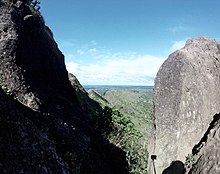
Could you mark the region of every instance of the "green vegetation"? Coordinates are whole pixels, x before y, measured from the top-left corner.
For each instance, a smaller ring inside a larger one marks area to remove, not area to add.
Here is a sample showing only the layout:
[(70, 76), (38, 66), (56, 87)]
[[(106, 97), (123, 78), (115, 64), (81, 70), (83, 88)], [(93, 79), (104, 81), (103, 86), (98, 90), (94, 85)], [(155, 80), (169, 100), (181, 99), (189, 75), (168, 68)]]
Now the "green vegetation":
[(122, 149), (126, 154), (127, 161), (129, 166), (129, 170), (131, 174), (147, 174), (147, 164), (148, 154), (147, 149), (148, 137), (152, 124), (153, 102), (153, 91), (133, 90), (114, 90), (112, 91), (107, 91), (100, 94), (98, 91), (89, 91), (90, 97), (100, 103), (103, 107), (103, 112), (96, 119), (96, 125), (99, 130), (101, 130), (103, 137), (108, 139), (111, 143), (118, 147)]
[(196, 163), (197, 159), (197, 156), (192, 154), (188, 154), (186, 157), (185, 162), (185, 168), (189, 168), (187, 169), (192, 168), (192, 165)]
[(153, 104), (153, 91), (151, 90), (147, 91), (141, 90), (115, 90), (111, 91), (108, 91), (102, 96), (106, 99), (123, 114), (127, 117), (131, 119), (131, 120), (135, 125), (138, 130), (144, 134), (144, 135), (149, 134), (149, 131), (152, 125)]
[(147, 169), (147, 155), (146, 146), (145, 148), (146, 143), (142, 144), (141, 145), (140, 141), (143, 136), (140, 131), (138, 131), (135, 127), (134, 123), (128, 118), (122, 114), (116, 109), (112, 109), (106, 106), (103, 110), (103, 113), (98, 117), (97, 122), (97, 128), (102, 131), (102, 133), (103, 137), (108, 139), (111, 143), (125, 151), (130, 173), (135, 174), (137, 174), (146, 173)]
[(129, 118), (124, 115), (123, 115), (117, 110), (113, 110), (112, 115), (112, 120), (114, 127), (113, 131), (111, 133), (108, 138), (110, 141), (112, 143), (124, 150), (126, 153), (127, 160), (129, 165), (129, 169), (131, 173), (145, 173), (147, 168), (146, 164), (147, 158), (147, 154), (142, 144), (141, 146), (140, 140), (143, 136), (140, 131), (138, 131), (134, 124)]

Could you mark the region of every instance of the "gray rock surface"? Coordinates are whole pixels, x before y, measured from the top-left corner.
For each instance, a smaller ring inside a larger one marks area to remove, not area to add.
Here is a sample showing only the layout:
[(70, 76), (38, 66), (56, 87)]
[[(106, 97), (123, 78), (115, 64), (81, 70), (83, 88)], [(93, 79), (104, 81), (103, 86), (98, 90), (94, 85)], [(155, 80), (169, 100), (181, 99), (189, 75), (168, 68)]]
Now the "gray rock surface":
[[(185, 156), (191, 153), (192, 148), (200, 139), (206, 130), (214, 115), (220, 111), (220, 103), (219, 99), (220, 95), (220, 44), (213, 39), (206, 37), (197, 37), (199, 38), (194, 38), (187, 41), (185, 47), (171, 54), (158, 71), (155, 81), (155, 96), (154, 100), (155, 106), (155, 128), (149, 148), (150, 154), (157, 154), (157, 160), (155, 163), (158, 173), (162, 173), (163, 170), (168, 167), (171, 162), (176, 160), (185, 161)], [(152, 164), (150, 159), (149, 161), (149, 171), (151, 174), (152, 168)]]
[(201, 140), (193, 149), (193, 154), (197, 159), (197, 160), (190, 171), (189, 174), (219, 174), (220, 172), (220, 115), (216, 114), (208, 129), (204, 135)]
[(121, 149), (117, 148), (102, 137), (100, 132), (95, 127), (94, 122), (89, 114), (91, 101), (85, 92), (75, 79), (76, 85), (70, 83), (64, 61), (64, 57), (53, 38), (53, 34), (45, 24), (40, 12), (34, 9), (30, 4), (31, 0), (0, 0), (0, 173), (6, 174), (11, 173), (40, 173), (44, 174), (59, 173), (108, 174), (124, 174), (128, 173), (125, 156)]

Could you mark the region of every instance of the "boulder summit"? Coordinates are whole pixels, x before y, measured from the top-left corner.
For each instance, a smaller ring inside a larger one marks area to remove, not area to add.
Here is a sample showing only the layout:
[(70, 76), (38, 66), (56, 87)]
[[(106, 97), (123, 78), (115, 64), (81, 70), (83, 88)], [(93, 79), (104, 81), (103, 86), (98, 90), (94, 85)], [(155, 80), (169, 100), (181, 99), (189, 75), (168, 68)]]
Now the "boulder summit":
[[(220, 43), (207, 37), (199, 37), (197, 38), (189, 39), (183, 48), (172, 53), (159, 69), (155, 81), (155, 94), (154, 98), (155, 110), (155, 129), (152, 135), (152, 142), (149, 150), (151, 154), (157, 154), (157, 159), (155, 165), (158, 173), (162, 173), (162, 171), (170, 165), (172, 161), (180, 160), (184, 163), (186, 156), (191, 153), (192, 148), (201, 138), (207, 129), (214, 115), (220, 111), (220, 103), (219, 99), (220, 95)], [(150, 162), (149, 172), (152, 172), (152, 163)]]

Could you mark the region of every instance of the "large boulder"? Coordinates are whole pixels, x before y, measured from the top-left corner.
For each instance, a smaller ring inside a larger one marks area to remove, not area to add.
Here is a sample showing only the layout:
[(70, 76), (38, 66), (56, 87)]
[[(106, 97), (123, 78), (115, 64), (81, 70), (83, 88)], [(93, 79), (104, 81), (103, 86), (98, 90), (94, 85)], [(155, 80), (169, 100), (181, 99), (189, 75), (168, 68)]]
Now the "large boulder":
[[(155, 129), (153, 133), (151, 145), (149, 150), (150, 154), (156, 154), (157, 156), (155, 163), (158, 173), (162, 173), (163, 169), (167, 168), (171, 162), (176, 160), (185, 161), (185, 157), (190, 154), (192, 148), (200, 139), (206, 130), (214, 115), (220, 111), (220, 87), (220, 43), (207, 37), (199, 37), (197, 38), (189, 39), (183, 48), (171, 54), (158, 71), (155, 81), (155, 94), (154, 98), (155, 110)], [(149, 171), (151, 174), (152, 168), (152, 160), (149, 160)]]
[(1, 173), (73, 173), (96, 174), (127, 173), (127, 165), (124, 152), (118, 148), (103, 139), (99, 130), (97, 130), (91, 116), (89, 103), (94, 107), (101, 109), (95, 102), (92, 103), (83, 89), (78, 85), (71, 85), (64, 62), (64, 57), (53, 38), (53, 34), (45, 24), (43, 18), (37, 10), (30, 4), (31, 0), (0, 0), (0, 155), (0, 169)]

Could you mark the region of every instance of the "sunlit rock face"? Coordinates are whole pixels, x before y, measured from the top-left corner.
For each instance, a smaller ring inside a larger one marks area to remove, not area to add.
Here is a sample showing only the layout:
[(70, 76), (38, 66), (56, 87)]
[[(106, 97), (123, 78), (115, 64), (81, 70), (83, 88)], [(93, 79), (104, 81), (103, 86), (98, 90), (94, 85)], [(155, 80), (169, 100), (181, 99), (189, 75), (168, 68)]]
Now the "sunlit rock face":
[(0, 53), (1, 57), (0, 62), (0, 72), (4, 77), (5, 84), (15, 95), (17, 100), (18, 100), (25, 105), (35, 110), (46, 112), (51, 112), (47, 110), (55, 103), (59, 106), (58, 98), (56, 94), (65, 96), (65, 91), (69, 91), (68, 73), (64, 64), (64, 57), (53, 38), (52, 33), (48, 27), (44, 25), (44, 21), (39, 12), (35, 10), (27, 1), (17, 0), (13, 1), (5, 0), (0, 2), (0, 44)]
[[(212, 119), (212, 116), (220, 111), (220, 103), (219, 99), (220, 95), (220, 44), (216, 41), (207, 37), (199, 37), (188, 40), (183, 48), (171, 54), (158, 71), (155, 81), (155, 94), (154, 99), (155, 109), (155, 113), (154, 117), (155, 121), (155, 129), (152, 135), (151, 147), (149, 147), (150, 154), (157, 154), (157, 159), (155, 165), (158, 173), (162, 173), (163, 169), (167, 168), (172, 161), (180, 160), (185, 162), (185, 156), (190, 153), (192, 148), (200, 139), (203, 135)], [(149, 160), (149, 172), (153, 171), (152, 168), (152, 160)]]

